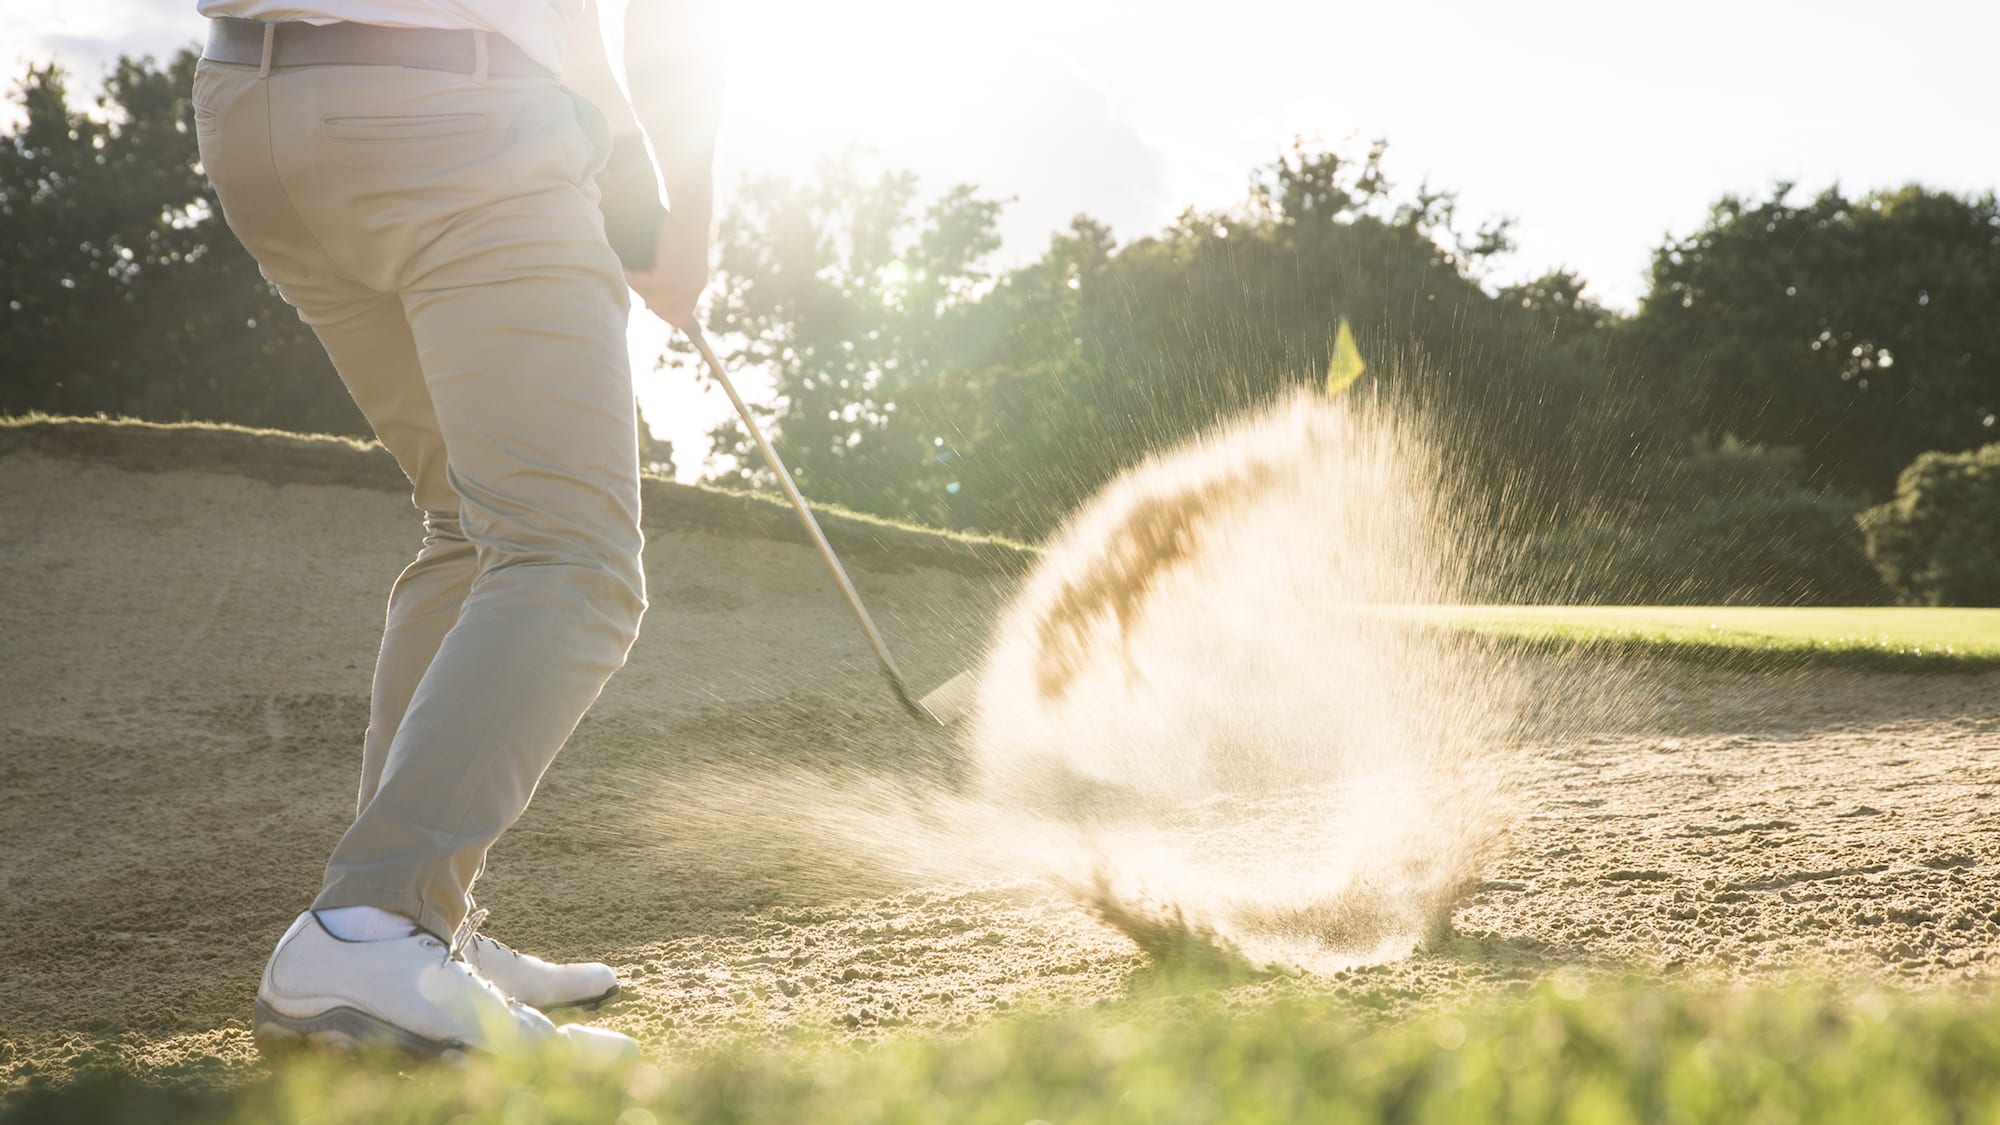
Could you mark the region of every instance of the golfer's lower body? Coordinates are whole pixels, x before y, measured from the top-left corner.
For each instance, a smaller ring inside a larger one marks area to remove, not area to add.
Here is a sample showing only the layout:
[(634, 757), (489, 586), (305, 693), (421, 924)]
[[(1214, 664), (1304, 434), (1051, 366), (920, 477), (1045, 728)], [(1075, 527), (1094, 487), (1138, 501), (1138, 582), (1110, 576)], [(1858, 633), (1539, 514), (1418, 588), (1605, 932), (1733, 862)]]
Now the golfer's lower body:
[(282, 938), (260, 983), (256, 1020), (260, 1042), (305, 1038), (391, 1041), (433, 1052), (585, 1038), (575, 1028), (557, 1030), (535, 1009), (602, 1001), (617, 987), (603, 964), (550, 965), (477, 935), (470, 893), (490, 846), (522, 814), (544, 771), (632, 646), (644, 607), (634, 396), (625, 348), (627, 297), (619, 262), (605, 241), (592, 177), (606, 156), (603, 129), (553, 78), (372, 65), (272, 66), (268, 46), (259, 64), (202, 61), (194, 95), (201, 155), (232, 229), (319, 338), (352, 396), (412, 483), (426, 532), (420, 552), (393, 586), (374, 683), (357, 818), (332, 853), (319, 897)]

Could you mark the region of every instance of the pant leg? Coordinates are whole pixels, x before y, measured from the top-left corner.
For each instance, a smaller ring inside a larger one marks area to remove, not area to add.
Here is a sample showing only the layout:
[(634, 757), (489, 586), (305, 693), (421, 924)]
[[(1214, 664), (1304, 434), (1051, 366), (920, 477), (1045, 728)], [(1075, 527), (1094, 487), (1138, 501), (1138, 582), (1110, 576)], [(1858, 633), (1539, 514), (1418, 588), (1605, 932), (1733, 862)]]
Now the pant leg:
[(477, 572), (476, 551), (461, 532), (456, 495), (448, 482), (448, 457), (401, 301), (393, 295), (375, 294), (351, 308), (337, 303), (323, 285), (293, 284), (286, 294), (316, 333), (361, 411), (413, 483), (413, 500), (424, 515), (424, 537), (417, 556), (401, 573), (391, 589), (371, 689), (369, 722), (364, 740), (356, 814), (371, 802), (387, 762), (389, 750), (421, 678), (457, 617)]
[(365, 739), (356, 815), (367, 808), (379, 786), (392, 745), (420, 681), (457, 618), (477, 572), (476, 548), (461, 535), (457, 516), (431, 512), (425, 516), (426, 535), (417, 557), (402, 571), (392, 588), (371, 691), (370, 719)]
[[(263, 80), (275, 184), (332, 267), (374, 292), (398, 296), (434, 414), (461, 534), (473, 553), (476, 576), (418, 681), (382, 758), (380, 781), (330, 859), (318, 906), (372, 905), (408, 913), (433, 932), (449, 933), (461, 918), (488, 846), (520, 815), (549, 762), (630, 648), (644, 604), (632, 387), (624, 350), (625, 290), (588, 185), (602, 152), (583, 131), (567, 96), (554, 87), (378, 68), (329, 67), (279, 72)], [(421, 570), (409, 576), (412, 630), (442, 604)], [(307, 288), (286, 266), (265, 263), (284, 292)]]

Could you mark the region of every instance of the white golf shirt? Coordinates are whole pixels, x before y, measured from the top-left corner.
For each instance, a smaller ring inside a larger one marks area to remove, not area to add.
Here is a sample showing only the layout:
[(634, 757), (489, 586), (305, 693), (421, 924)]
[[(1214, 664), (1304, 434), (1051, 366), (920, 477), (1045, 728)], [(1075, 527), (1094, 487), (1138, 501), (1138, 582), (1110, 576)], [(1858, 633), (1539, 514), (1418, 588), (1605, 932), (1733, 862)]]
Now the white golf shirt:
[(301, 0), (197, 0), (197, 10), (204, 16), (273, 21), (298, 21), (319, 24), (350, 22), (392, 27), (484, 30), (503, 35), (552, 72), (561, 73), (566, 23), (583, 11), (583, 0)]

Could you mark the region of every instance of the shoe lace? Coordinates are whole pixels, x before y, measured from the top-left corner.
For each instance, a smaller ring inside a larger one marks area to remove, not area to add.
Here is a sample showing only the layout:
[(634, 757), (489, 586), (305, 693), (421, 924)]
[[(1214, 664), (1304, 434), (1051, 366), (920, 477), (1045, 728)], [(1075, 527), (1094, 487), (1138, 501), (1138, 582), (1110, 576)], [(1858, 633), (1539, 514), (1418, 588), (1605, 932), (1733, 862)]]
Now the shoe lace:
[(463, 953), (476, 937), (478, 928), (482, 925), (488, 914), (488, 909), (478, 908), (469, 913), (461, 922), (454, 932), (449, 947), (449, 958), (463, 960)]

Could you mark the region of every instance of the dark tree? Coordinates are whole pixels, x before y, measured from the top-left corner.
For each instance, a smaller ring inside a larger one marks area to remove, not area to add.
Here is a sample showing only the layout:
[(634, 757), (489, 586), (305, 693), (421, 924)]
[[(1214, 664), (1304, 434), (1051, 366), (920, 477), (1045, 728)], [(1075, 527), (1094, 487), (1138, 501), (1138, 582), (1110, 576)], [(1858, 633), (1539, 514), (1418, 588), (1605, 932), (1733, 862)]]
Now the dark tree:
[(1648, 360), (1661, 368), (1664, 389), (1687, 404), (1690, 425), (1711, 442), (1727, 434), (1766, 445), (1799, 446), (1814, 477), (1881, 497), (1894, 485), (1897, 473), (1923, 451), (1964, 451), (1995, 439), (2000, 391), (2000, 211), (1992, 194), (1971, 199), (1912, 186), (1850, 200), (1835, 189), (1797, 204), (1785, 184), (1760, 203), (1725, 197), (1702, 229), (1662, 247), (1654, 259), (1654, 286), (1632, 328)]
[(55, 65), (31, 68), (13, 93), (25, 119), (0, 145), (0, 411), (130, 415), (158, 421), (201, 420), (358, 435), (368, 431), (314, 339), (260, 275), (254, 262), (227, 231), (199, 164), (190, 99), (195, 54), (184, 50), (164, 69), (147, 59), (120, 59), (93, 114), (68, 107), (65, 75)]

